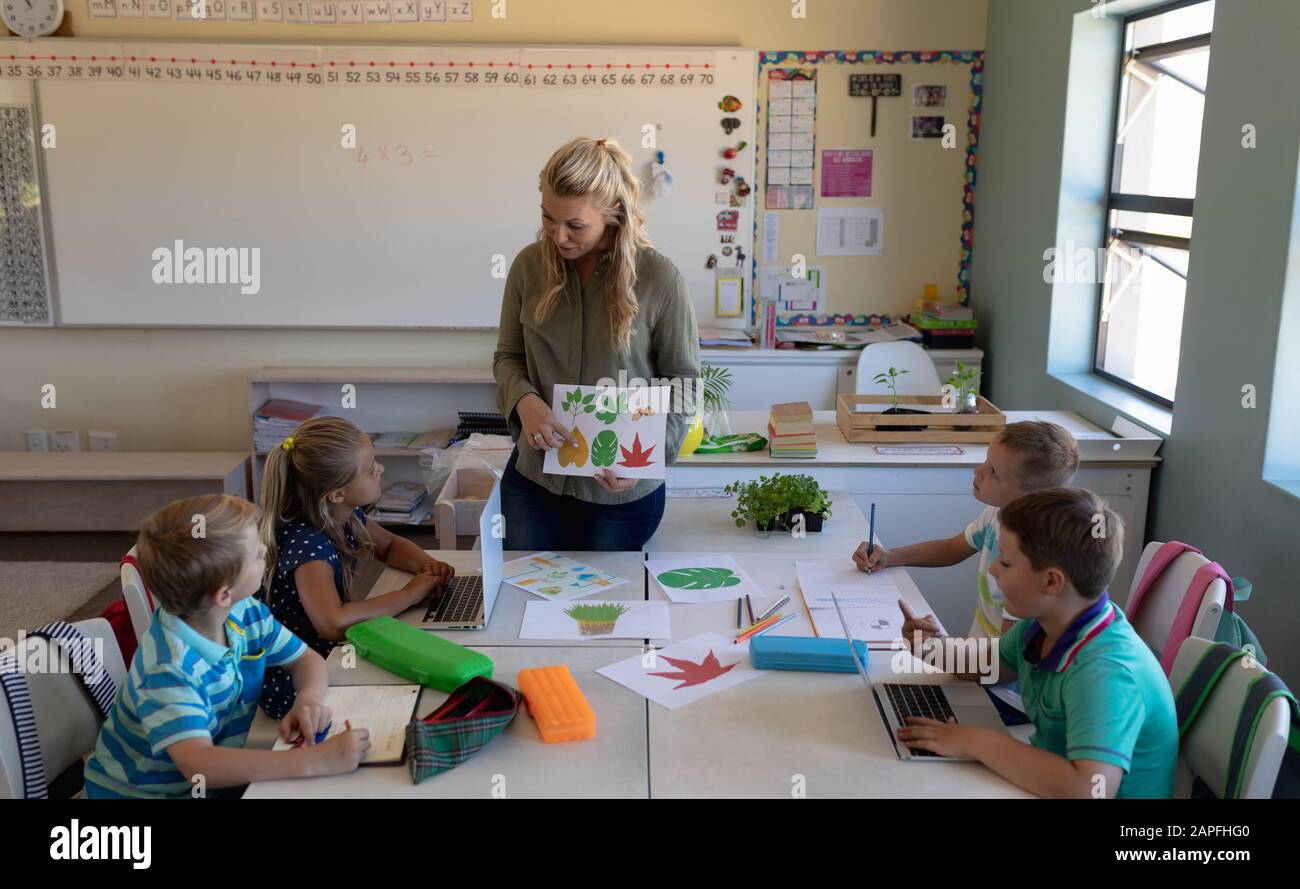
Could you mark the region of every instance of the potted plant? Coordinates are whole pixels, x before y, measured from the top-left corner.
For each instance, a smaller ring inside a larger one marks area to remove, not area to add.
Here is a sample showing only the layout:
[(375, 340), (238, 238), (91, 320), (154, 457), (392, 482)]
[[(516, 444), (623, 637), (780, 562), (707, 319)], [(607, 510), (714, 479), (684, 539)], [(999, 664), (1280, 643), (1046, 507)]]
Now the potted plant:
[(831, 516), (831, 498), (829, 492), (822, 488), (813, 475), (799, 474), (783, 477), (785, 496), (790, 506), (783, 520), (786, 528), (795, 528), (796, 516), (803, 515), (804, 529), (810, 532), (821, 532), (824, 520)]
[(956, 410), (960, 413), (979, 413), (977, 396), (978, 390), (977, 375), (978, 371), (974, 368), (967, 366), (959, 360), (949, 378), (956, 397)]
[(778, 473), (770, 477), (764, 475), (753, 481), (739, 481), (729, 484), (724, 489), (725, 493), (736, 495), (736, 507), (731, 514), (738, 528), (742, 528), (750, 521), (754, 521), (764, 537), (782, 525), (782, 518), (790, 507), (783, 481)]
[(732, 434), (727, 412), (730, 407), (729, 392), (733, 382), (729, 368), (715, 366), (707, 364), (701, 364), (703, 385), (702, 405), (705, 431), (708, 436), (722, 436)]
[[(898, 377), (909, 372), (905, 369), (901, 370), (891, 366), (887, 371), (878, 374), (872, 379), (875, 383), (888, 386), (891, 396), (891, 407), (881, 413), (886, 414), (924, 414), (928, 412), (919, 410), (899, 407), (897, 391), (896, 392)], [(921, 431), (924, 427), (918, 426), (890, 426), (888, 431), (909, 432)]]

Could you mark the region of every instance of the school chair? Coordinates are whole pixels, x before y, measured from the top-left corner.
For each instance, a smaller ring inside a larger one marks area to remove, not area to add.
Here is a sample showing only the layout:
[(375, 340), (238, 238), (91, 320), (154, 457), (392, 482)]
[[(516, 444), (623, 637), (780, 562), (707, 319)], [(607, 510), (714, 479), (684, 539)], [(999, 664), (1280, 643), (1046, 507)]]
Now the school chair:
[(1261, 799), (1273, 797), (1287, 749), (1292, 722), (1292, 702), (1280, 680), (1239, 648), (1191, 636), (1180, 645), (1170, 678), (1176, 701), (1180, 732), (1180, 752), (1175, 778), (1174, 797), (1203, 796), (1206, 789), (1217, 798)]
[(1174, 640), (1175, 651), (1164, 652), (1197, 573), (1212, 562), (1193, 549), (1178, 552), (1180, 545), (1154, 541), (1145, 546), (1123, 612), (1137, 633), (1161, 661), (1168, 676), (1180, 637), (1189, 635), (1212, 640), (1216, 636), (1227, 598), (1227, 585), (1221, 577), (1214, 577), (1206, 587), (1187, 631)]
[(146, 587), (136, 562), (136, 547), (133, 545), (121, 562), (120, 573), (124, 599), (137, 642), (141, 639), (148, 628), (156, 605)]
[[(14, 671), (14, 658), (7, 656), (0, 659), (7, 669), (0, 698), (0, 798), (39, 798), (47, 787), (94, 749), (100, 728), (112, 703), (115, 691), (125, 681), (126, 671), (111, 624), (100, 617), (69, 624), (57, 622), (41, 629), (56, 638), (68, 639), (74, 644), (68, 648), (52, 644), (48, 639), (27, 634), (20, 653), (24, 667)], [(81, 650), (73, 630), (90, 643), (89, 650), (99, 663), (102, 674), (96, 675), (91, 664), (69, 652)], [(57, 667), (36, 669), (38, 663)]]
[(908, 372), (897, 377), (897, 395), (941, 395), (941, 385), (938, 374), (929, 355), (921, 346), (909, 341), (870, 344), (863, 349), (859, 357), (856, 372), (855, 394), (886, 394), (888, 389), (873, 381), (875, 377), (893, 367)]

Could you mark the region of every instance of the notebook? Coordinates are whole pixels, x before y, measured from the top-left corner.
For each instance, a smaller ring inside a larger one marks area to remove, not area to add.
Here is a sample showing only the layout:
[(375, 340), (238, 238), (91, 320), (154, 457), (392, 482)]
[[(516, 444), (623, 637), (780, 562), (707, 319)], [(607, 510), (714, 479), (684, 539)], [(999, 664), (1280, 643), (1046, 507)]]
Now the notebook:
[[(403, 757), (407, 726), (414, 717), (422, 686), (412, 685), (354, 686), (333, 686), (328, 689), (324, 703), (331, 711), (331, 723), (325, 740), (346, 731), (348, 721), (354, 729), (368, 729), (371, 746), (361, 765), (385, 765), (399, 764)], [(296, 744), (277, 738), (272, 750), (281, 751), (293, 749)]]

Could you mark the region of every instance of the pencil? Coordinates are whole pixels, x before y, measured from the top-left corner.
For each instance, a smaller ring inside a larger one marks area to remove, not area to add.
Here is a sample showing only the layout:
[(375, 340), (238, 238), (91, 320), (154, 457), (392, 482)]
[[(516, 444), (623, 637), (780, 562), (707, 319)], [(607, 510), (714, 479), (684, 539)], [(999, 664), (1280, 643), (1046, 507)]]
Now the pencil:
[(781, 598), (781, 599), (771, 606), (759, 616), (758, 620), (761, 621), (772, 615), (774, 613), (785, 604), (790, 601), (790, 597), (786, 595)]
[(736, 623), (737, 629), (741, 629), (743, 626), (742, 612), (743, 600), (739, 598), (736, 601)]
[(748, 618), (752, 625), (755, 621), (755, 619), (751, 599), (749, 594), (745, 594), (745, 599), (746, 609), (748, 614)]
[(775, 615), (764, 620), (751, 625), (738, 634), (734, 641), (737, 643), (741, 642), (763, 629), (778, 622), (780, 618)]
[(784, 623), (789, 620), (793, 619), (795, 615), (792, 613), (781, 617), (773, 622), (768, 624), (757, 630), (753, 635), (761, 635)]
[[(870, 508), (869, 533), (867, 548), (867, 553), (868, 557), (873, 553), (875, 536), (874, 532), (876, 505), (873, 501)], [(868, 572), (870, 572), (870, 568), (868, 565)]]

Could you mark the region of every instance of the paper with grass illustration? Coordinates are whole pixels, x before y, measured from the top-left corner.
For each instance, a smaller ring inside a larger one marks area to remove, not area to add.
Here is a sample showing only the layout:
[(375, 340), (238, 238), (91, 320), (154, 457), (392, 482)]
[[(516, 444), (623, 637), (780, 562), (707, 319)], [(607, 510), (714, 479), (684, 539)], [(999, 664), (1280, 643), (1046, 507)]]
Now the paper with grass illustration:
[(603, 570), (548, 551), (534, 554), (505, 563), (503, 567), (504, 582), (551, 601), (564, 601), (600, 593), (626, 583), (625, 579)]
[(676, 603), (696, 603), (734, 600), (748, 595), (753, 599), (765, 599), (766, 595), (740, 566), (729, 556), (722, 554), (694, 553), (684, 557), (647, 560), (647, 569), (665, 595)]
[(545, 473), (589, 477), (606, 468), (623, 478), (665, 479), (666, 416), (671, 407), (671, 390), (668, 386), (624, 388), (557, 384), (553, 390), (551, 407), (557, 421), (569, 429), (574, 442), (546, 452), (543, 467)]
[(602, 638), (671, 639), (671, 631), (668, 602), (583, 600), (570, 602), (527, 601), (519, 639), (587, 641)]
[(598, 669), (598, 673), (668, 709), (676, 708), (759, 677), (765, 672), (753, 668), (749, 660), (748, 643), (735, 644), (732, 638), (713, 633), (705, 633), (656, 650), (647, 651)]

